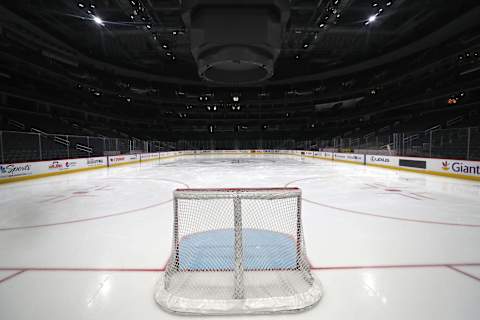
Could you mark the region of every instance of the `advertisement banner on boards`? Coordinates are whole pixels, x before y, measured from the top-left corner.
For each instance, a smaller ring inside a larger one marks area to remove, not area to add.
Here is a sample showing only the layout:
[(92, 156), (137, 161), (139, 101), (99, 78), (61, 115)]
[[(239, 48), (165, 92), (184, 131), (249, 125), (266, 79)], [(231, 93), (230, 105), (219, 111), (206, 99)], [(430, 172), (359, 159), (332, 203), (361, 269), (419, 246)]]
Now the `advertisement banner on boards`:
[(478, 161), (455, 160), (445, 159), (426, 159), (427, 163), (427, 170), (445, 173), (462, 176), (480, 177), (480, 162)]
[(373, 155), (366, 155), (366, 163), (369, 164), (379, 165), (386, 166), (398, 167), (399, 165), (398, 157), (391, 156)]
[(363, 154), (343, 153), (335, 153), (334, 156), (334, 160), (349, 161), (349, 162), (362, 163), (363, 165), (365, 157)]

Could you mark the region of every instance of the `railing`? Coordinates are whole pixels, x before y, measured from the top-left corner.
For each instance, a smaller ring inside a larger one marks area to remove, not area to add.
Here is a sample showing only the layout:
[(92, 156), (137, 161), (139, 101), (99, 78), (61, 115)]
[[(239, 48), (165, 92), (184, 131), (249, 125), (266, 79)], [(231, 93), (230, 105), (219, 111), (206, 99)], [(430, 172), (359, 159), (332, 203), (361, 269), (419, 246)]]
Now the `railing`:
[(360, 137), (323, 139), (297, 140), (292, 139), (274, 140), (261, 139), (199, 140), (157, 141), (147, 141), (135, 138), (113, 138), (69, 135), (49, 134), (40, 131), (31, 133), (10, 131), (0, 131), (0, 162), (5, 163), (101, 156), (105, 155), (178, 150), (247, 149), (272, 149), (287, 150), (291, 149), (312, 150), (326, 149), (340, 150), (344, 152), (369, 153), (425, 157), (452, 158), (471, 160), (480, 160), (480, 127), (441, 129), (436, 127), (425, 131), (400, 133), (385, 135), (365, 134)]
[(327, 140), (323, 140), (320, 144), (321, 147), (352, 148), (356, 152), (361, 153), (365, 150), (386, 149), (389, 145), (392, 152), (397, 155), (440, 158), (454, 158), (470, 160), (480, 160), (480, 127), (440, 129), (439, 127), (434, 127), (425, 131), (417, 132), (396, 133), (392, 135), (378, 136), (371, 136), (360, 138), (360, 141), (353, 139), (344, 139), (342, 144), (338, 144), (338, 139)]
[(167, 151), (173, 149), (165, 144), (157, 141), (144, 141), (137, 139), (130, 139), (99, 137), (82, 136), (72, 135), (48, 134), (40, 131), (30, 132), (0, 131), (0, 163), (6, 163), (25, 162), (29, 161), (63, 159), (102, 156), (108, 154), (121, 154), (137, 152), (150, 152)]

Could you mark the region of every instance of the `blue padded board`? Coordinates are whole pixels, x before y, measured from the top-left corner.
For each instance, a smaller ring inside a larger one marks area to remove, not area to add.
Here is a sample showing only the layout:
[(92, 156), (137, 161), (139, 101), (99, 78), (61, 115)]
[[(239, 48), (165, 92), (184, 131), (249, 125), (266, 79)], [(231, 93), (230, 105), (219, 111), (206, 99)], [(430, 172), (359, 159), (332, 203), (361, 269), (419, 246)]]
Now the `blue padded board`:
[[(179, 270), (234, 270), (234, 229), (223, 229), (189, 235), (181, 239), (179, 251)], [(244, 269), (250, 270), (289, 269), (296, 267), (296, 240), (286, 234), (266, 230), (248, 229), (243, 229), (243, 243)]]

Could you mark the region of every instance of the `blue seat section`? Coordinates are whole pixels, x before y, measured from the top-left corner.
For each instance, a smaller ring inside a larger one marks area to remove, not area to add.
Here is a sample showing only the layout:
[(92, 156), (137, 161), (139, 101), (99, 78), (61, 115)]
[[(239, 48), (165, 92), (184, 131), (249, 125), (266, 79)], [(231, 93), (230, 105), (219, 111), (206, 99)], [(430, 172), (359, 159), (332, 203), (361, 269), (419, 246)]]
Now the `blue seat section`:
[[(234, 270), (234, 229), (223, 229), (193, 234), (185, 237), (180, 242), (179, 253), (179, 269), (184, 271), (217, 270)], [(296, 268), (296, 240), (286, 234), (266, 230), (250, 229), (243, 229), (243, 243), (244, 269), (249, 270), (273, 270)]]

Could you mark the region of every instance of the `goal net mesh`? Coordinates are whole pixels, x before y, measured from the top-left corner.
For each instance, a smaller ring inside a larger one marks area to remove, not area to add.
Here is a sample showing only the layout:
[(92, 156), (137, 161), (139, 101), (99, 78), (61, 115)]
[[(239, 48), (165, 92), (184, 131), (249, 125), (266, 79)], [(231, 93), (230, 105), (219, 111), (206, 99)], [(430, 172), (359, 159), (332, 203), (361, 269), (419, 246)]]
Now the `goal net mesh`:
[(311, 273), (306, 254), (301, 221), (301, 190), (296, 188), (280, 188), (278, 189), (179, 189), (174, 192), (174, 223), (172, 252), (164, 273), (158, 285), (155, 297), (160, 306), (174, 312), (205, 314), (260, 313), (302, 310), (314, 305), (321, 297), (320, 286)]

